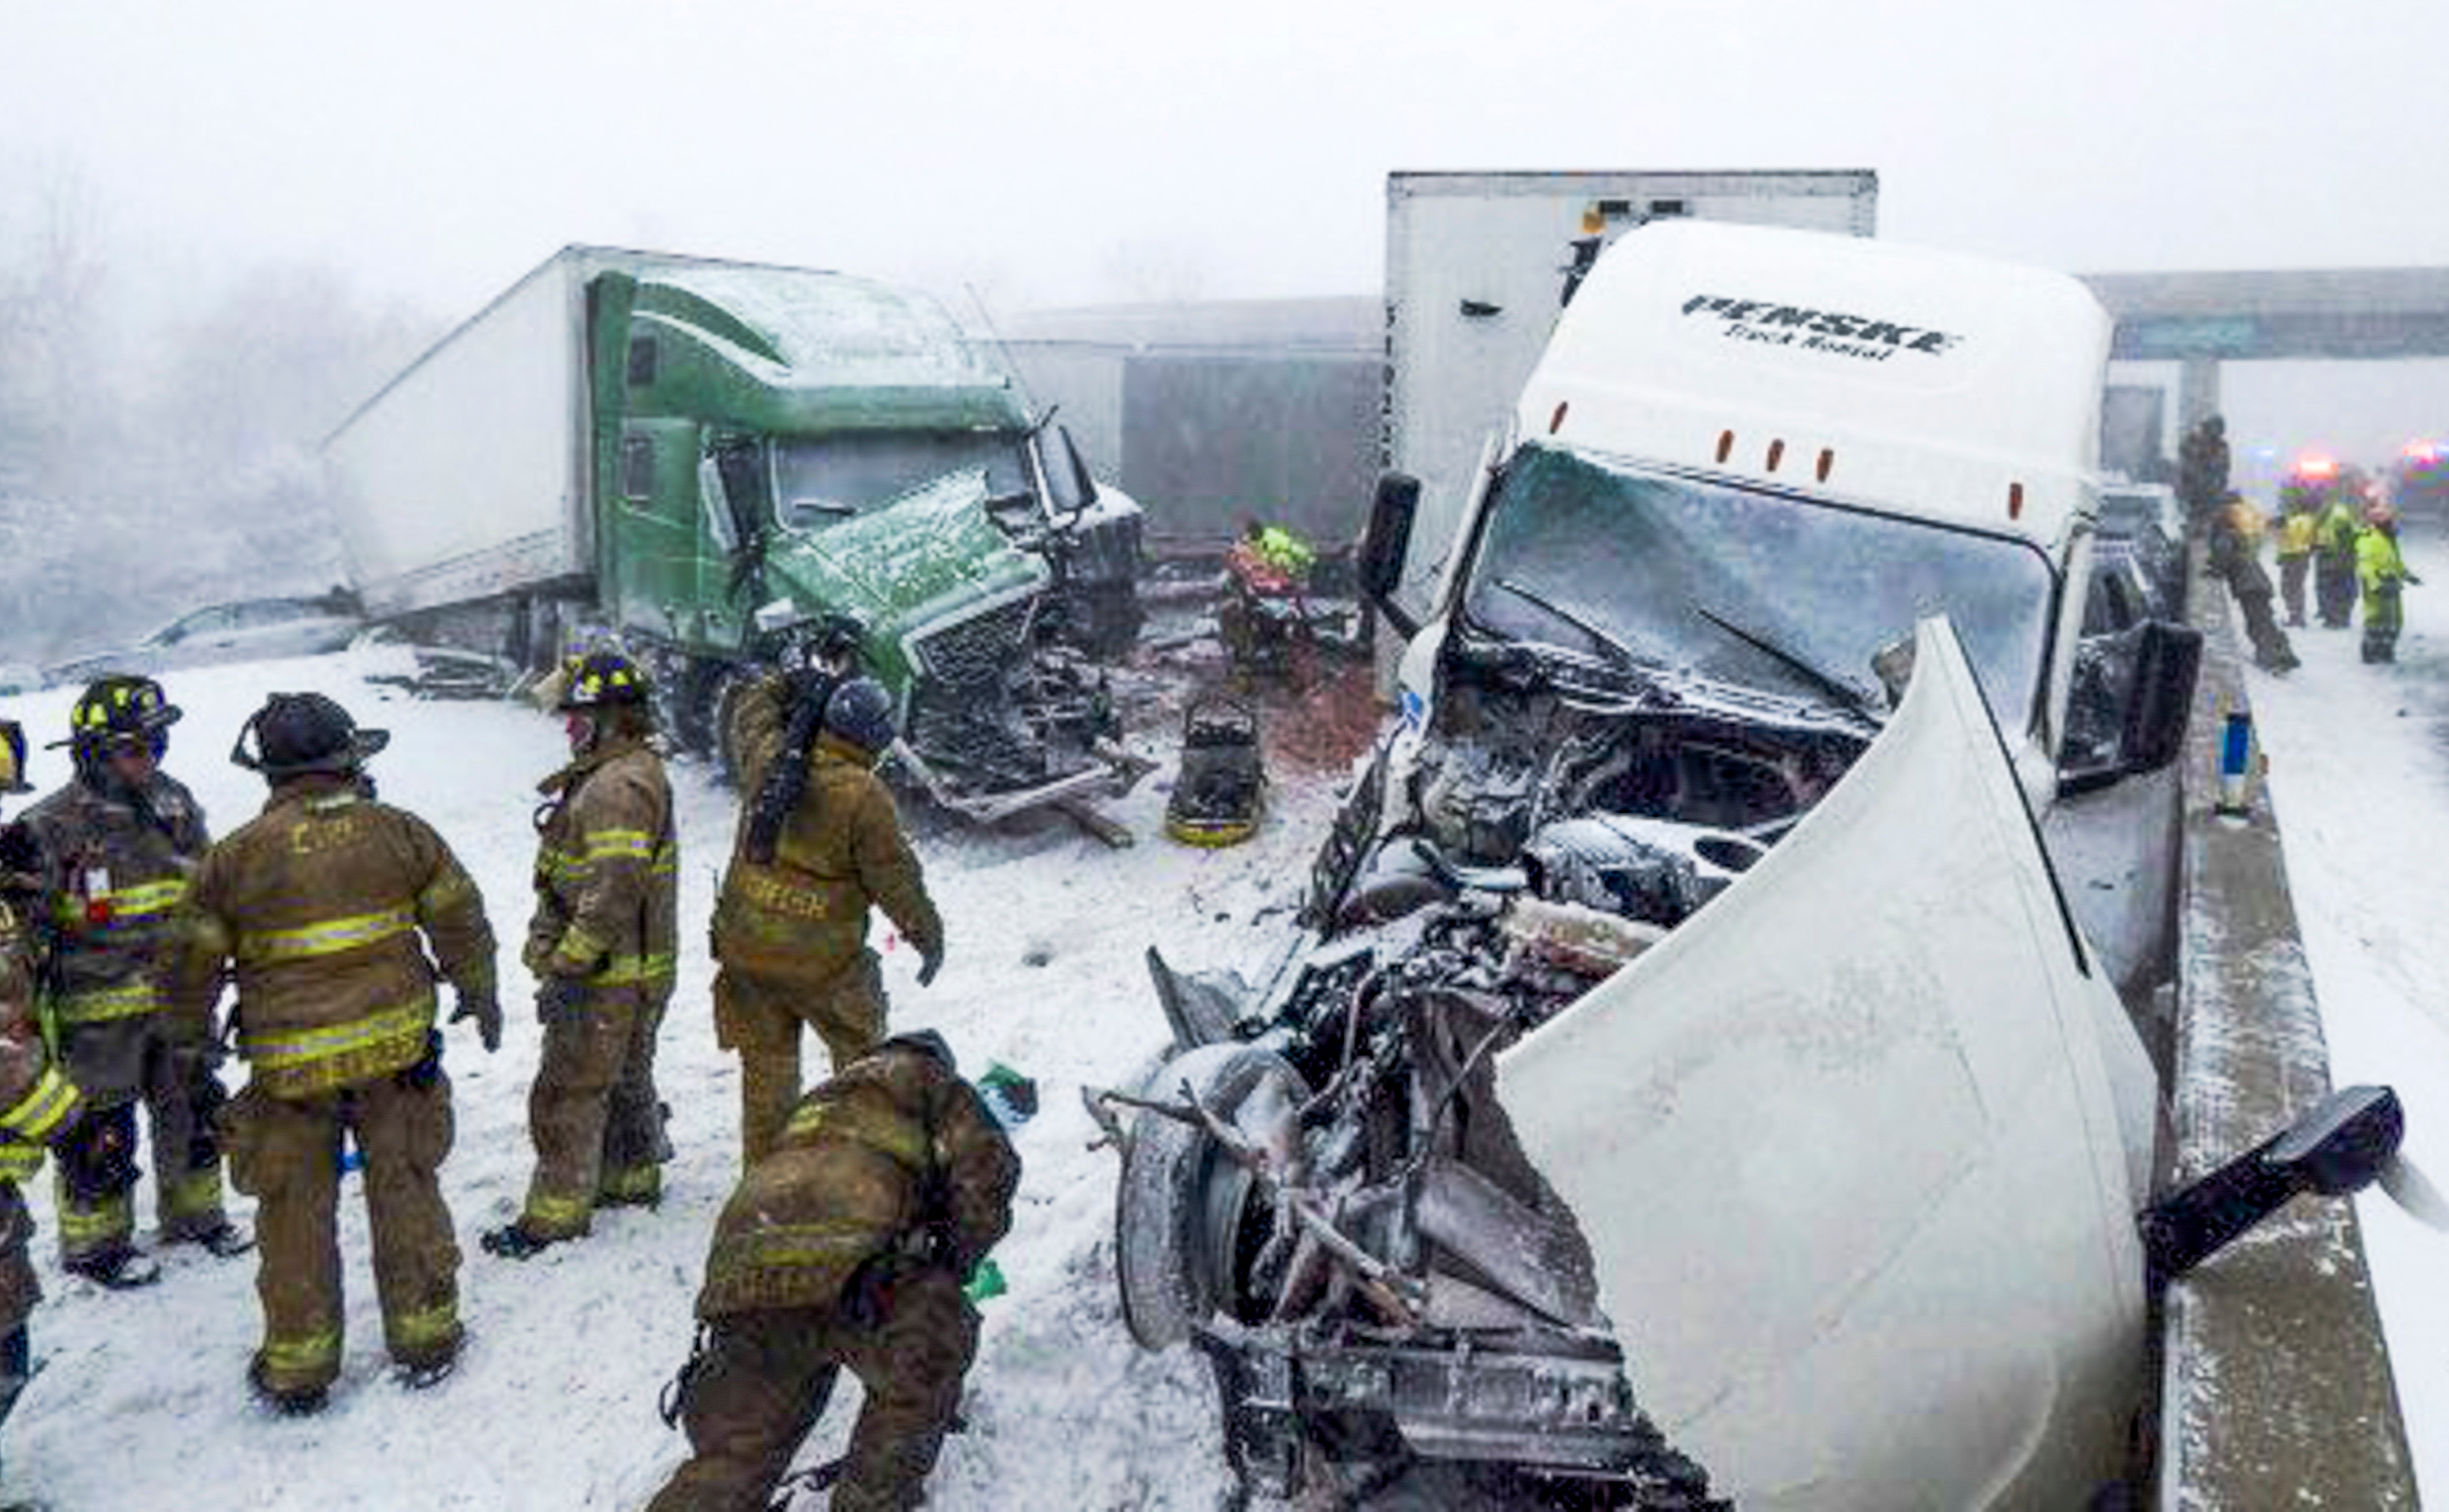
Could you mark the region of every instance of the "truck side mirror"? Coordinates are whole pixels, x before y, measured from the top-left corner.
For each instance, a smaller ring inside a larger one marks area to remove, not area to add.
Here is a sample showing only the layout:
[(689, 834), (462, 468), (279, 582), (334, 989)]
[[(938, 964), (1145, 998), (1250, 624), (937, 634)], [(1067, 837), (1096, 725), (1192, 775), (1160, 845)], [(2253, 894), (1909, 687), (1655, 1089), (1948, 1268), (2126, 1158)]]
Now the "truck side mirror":
[(1057, 425), (1041, 434), (1040, 459), (1049, 493), (1047, 504), (1051, 523), (1068, 525), (1098, 500), (1097, 487), (1067, 427)]
[(2308, 1192), (2327, 1196), (2350, 1196), (2378, 1178), (2395, 1158), (2403, 1134), (2404, 1115), (2397, 1095), (2387, 1086), (2357, 1085), (2335, 1092), (2285, 1131), (2153, 1204), (2136, 1216), (2152, 1291), (2193, 1269), (2298, 1195)]
[(1418, 627), (1418, 622), (1396, 602), (1421, 491), (1420, 480), (1406, 473), (1389, 472), (1379, 478), (1367, 528), (1361, 545), (1359, 567), (1361, 588), (1375, 608), (1399, 635), (1408, 639)]
[(2183, 748), (2203, 651), (2203, 635), (2198, 629), (2154, 621), (2143, 624), (2120, 742), (2120, 775), (2135, 775), (2160, 770), (2172, 762)]

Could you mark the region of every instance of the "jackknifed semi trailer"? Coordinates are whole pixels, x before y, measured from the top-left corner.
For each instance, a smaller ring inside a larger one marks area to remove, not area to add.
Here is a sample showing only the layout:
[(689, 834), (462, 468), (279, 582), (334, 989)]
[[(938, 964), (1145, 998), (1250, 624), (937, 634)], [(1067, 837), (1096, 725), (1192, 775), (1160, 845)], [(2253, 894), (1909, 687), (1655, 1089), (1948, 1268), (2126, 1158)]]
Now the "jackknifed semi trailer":
[(573, 245), (544, 262), (390, 381), (324, 442), (327, 483), (353, 584), (370, 617), (422, 641), (471, 648), (538, 668), (584, 639), (612, 637), (652, 666), (669, 727), (686, 743), (720, 756), (730, 700), (761, 670), (801, 655), (819, 627), (857, 622), (865, 665), (895, 697), (901, 766), (939, 803), (980, 821), (1127, 787), (1139, 768), (1122, 754), (1096, 657), (1128, 645), (1136, 630), (1140, 509), (1093, 481), (1066, 431), (1032, 413), (1009, 368), (924, 295), (845, 274)]

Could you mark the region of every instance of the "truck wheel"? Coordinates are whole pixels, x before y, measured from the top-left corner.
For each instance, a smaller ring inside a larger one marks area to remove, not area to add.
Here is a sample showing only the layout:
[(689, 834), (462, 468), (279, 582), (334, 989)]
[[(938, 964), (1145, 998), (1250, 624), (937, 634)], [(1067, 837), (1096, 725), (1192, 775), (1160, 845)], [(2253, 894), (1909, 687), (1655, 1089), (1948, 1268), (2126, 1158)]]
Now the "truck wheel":
[[(1161, 1115), (1142, 1112), (1130, 1127), (1117, 1194), (1116, 1266), (1125, 1319), (1134, 1338), (1146, 1348), (1160, 1349), (1189, 1340), (1193, 1327), (1221, 1310), (1244, 1314), (1253, 1300), (1245, 1292), (1248, 1264), (1270, 1218), (1253, 1200), (1257, 1179), (1224, 1152), (1209, 1133)], [(1244, 1043), (1205, 1044), (1170, 1060), (1152, 1079), (1147, 1094), (1153, 1099), (1174, 1099), (1187, 1081), (1203, 1102), (1221, 1117), (1253, 1132), (1311, 1094), (1301, 1073), (1278, 1054)]]
[(741, 761), (732, 747), (730, 733), (738, 700), (757, 679), (757, 669), (736, 663), (723, 663), (713, 668), (708, 679), (704, 705), (708, 712), (709, 727), (708, 753), (721, 782), (737, 788), (740, 781)]

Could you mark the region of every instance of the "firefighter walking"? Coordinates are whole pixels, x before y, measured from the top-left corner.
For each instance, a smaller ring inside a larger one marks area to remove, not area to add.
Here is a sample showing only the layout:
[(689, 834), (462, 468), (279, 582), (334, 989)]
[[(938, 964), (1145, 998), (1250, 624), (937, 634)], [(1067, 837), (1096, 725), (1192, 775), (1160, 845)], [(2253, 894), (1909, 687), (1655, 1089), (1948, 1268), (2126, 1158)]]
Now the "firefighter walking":
[(720, 1216), (696, 1310), (704, 1330), (665, 1413), (685, 1426), (693, 1453), (650, 1504), (648, 1512), (762, 1512), (845, 1367), (860, 1381), (865, 1398), (827, 1505), (839, 1512), (915, 1507), (956, 1413), (963, 1378), (975, 1349), (977, 1320), (961, 1282), (1007, 1231), (1020, 1166), (1008, 1139), (938, 1036), (923, 1033), (887, 1039), (792, 1108), (773, 1152), (749, 1170)]
[(544, 1028), (543, 1054), (530, 1100), (530, 1127), (538, 1160), (521, 1215), (482, 1237), (487, 1251), (517, 1259), (588, 1233), (597, 1205), (652, 1205), (661, 1198), (661, 1164), (669, 1155), (652, 1073), (656, 1037), (673, 985), (677, 926), (677, 852), (670, 789), (662, 760), (648, 743), (652, 723), (648, 684), (642, 671), (618, 653), (597, 652), (564, 669), (555, 704), (566, 718), (572, 761), (542, 784), (534, 910), (523, 957), (539, 983), (538, 1014)]
[[(943, 928), (887, 790), (873, 769), (895, 737), (888, 694), (865, 676), (839, 682), (780, 673), (756, 684), (740, 700), (730, 734), (745, 793), (763, 794), (770, 766), (785, 761), (804, 764), (804, 784), (770, 829), (759, 825), (756, 805), (745, 806), (713, 919), (713, 950), (720, 967), (714, 987), (718, 1043), (741, 1055), (743, 1164), (753, 1165), (771, 1149), (800, 1092), (801, 1024), (813, 1025), (839, 1072), (882, 1038), (886, 1009), (878, 957), (866, 944), (870, 905), (879, 908), (920, 954), (919, 985), (932, 984), (944, 957)], [(821, 720), (809, 719), (806, 699), (823, 695)], [(805, 748), (785, 739), (795, 726), (813, 735)]]
[(337, 1205), (344, 1140), (361, 1153), (376, 1279), (388, 1349), (406, 1385), (426, 1386), (451, 1371), (462, 1339), (455, 1291), (459, 1254), (436, 1176), (454, 1134), (436, 1017), (435, 963), (458, 996), (453, 1019), (472, 1018), (488, 1051), (498, 1047), (502, 1024), (494, 994), (494, 944), (477, 889), (443, 841), (422, 819), (372, 798), (361, 764), (388, 742), (385, 732), (358, 729), (340, 705), (318, 694), (274, 694), (241, 732), (232, 760), (264, 775), (272, 790), (261, 814), (211, 849), (191, 892), (193, 934), (179, 973), (178, 991), (208, 1011), (223, 962), (235, 962), (237, 1043), (251, 1079), (222, 1115), (234, 1185), (258, 1199), (262, 1343), (248, 1370), (253, 1388), (279, 1411), (319, 1410), (340, 1368), (343, 1311)]
[(219, 1254), (241, 1254), (252, 1240), (224, 1215), (220, 1151), (211, 1120), (224, 1097), (214, 1068), (219, 1056), (206, 1017), (171, 1009), (163, 989), (178, 946), (190, 878), (209, 841), (203, 813), (188, 790), (160, 769), (179, 710), (150, 679), (111, 676), (85, 688), (71, 711), (72, 778), (24, 816), (48, 900), (45, 1010), (62, 1061), (94, 1109), (61, 1153), (57, 1180), (61, 1258), (65, 1270), (117, 1290), (157, 1281), (160, 1270), (133, 1243), (138, 1101), (145, 1105), (152, 1141), (157, 1219), (164, 1242), (198, 1242)]

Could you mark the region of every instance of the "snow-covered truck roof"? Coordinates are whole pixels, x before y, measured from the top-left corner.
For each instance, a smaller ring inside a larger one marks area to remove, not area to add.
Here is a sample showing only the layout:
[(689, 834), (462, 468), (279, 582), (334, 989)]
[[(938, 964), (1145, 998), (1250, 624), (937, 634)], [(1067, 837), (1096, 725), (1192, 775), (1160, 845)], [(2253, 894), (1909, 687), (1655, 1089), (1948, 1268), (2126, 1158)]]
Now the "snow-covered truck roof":
[(1609, 249), (1568, 309), (1516, 408), (1521, 436), (1854, 499), (1873, 507), (2056, 544), (2089, 498), (2097, 451), (2099, 395), (2112, 333), (2111, 317), (2080, 281), (2060, 273), (1865, 239), (1770, 227), (1668, 220), (1628, 233)]

